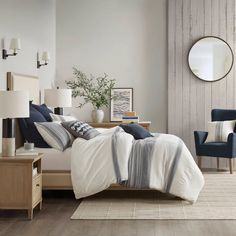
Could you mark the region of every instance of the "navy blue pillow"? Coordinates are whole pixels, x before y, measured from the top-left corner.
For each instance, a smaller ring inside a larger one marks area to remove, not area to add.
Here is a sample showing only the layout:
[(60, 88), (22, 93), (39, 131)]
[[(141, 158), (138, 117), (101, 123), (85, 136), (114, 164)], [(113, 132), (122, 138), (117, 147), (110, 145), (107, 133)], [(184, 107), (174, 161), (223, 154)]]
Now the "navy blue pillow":
[(39, 133), (35, 125), (34, 126), (34, 122), (47, 122), (47, 121), (43, 115), (32, 106), (30, 106), (30, 117), (28, 118), (23, 118), (19, 119), (19, 122), (20, 128), (26, 141), (34, 143), (35, 147), (44, 148), (50, 148), (50, 147), (43, 139)]
[(46, 104), (39, 105), (31, 104), (31, 106), (41, 113), (49, 123), (50, 121), (51, 123), (52, 119), (50, 115), (50, 113), (54, 113), (46, 106)]
[(136, 140), (140, 139), (144, 139), (148, 137), (152, 137), (154, 136), (149, 133), (151, 132), (148, 132), (145, 128), (140, 125), (131, 123), (132, 124), (121, 124), (120, 127), (127, 133), (131, 134)]

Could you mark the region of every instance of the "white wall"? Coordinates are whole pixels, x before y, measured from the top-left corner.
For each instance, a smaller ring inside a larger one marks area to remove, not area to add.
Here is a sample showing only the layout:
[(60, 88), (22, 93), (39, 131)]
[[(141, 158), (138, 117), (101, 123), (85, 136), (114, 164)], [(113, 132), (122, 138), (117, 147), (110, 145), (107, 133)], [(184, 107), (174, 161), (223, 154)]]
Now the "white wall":
[[(6, 72), (8, 71), (39, 76), (41, 88), (47, 88), (51, 86), (51, 82), (55, 77), (55, 8), (55, 0), (4, 0), (0, 0), (0, 40), (6, 37), (8, 44), (12, 37), (21, 37), (22, 49), (16, 57), (10, 57), (6, 60), (0, 59), (0, 89), (6, 89)], [(46, 50), (50, 51), (52, 59), (49, 65), (40, 69), (36, 69), (36, 54), (38, 50), (41, 51)], [(2, 49), (2, 45), (0, 45), (1, 51)], [(2, 127), (1, 123), (0, 127)]]
[[(167, 52), (166, 33), (167, 29), (166, 22), (166, 0), (89, 0), (57, 0), (56, 9), (56, 50), (57, 54), (56, 59), (56, 77), (58, 86), (65, 87), (64, 80), (72, 78), (72, 67), (75, 66), (81, 70), (89, 74), (100, 75), (105, 72), (117, 81), (116, 87), (134, 87), (134, 108), (139, 114), (142, 120), (152, 120), (152, 130), (156, 130), (162, 132), (166, 132), (167, 124)], [(83, 110), (75, 109), (72, 111), (80, 118), (86, 120), (90, 120), (91, 106), (86, 106)], [(109, 119), (108, 113), (105, 119)]]

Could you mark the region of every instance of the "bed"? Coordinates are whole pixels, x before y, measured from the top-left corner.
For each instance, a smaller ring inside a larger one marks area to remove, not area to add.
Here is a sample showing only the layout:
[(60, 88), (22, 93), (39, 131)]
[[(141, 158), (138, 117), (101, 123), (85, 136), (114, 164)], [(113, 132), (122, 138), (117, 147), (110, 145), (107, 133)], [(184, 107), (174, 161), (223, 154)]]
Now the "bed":
[[(96, 137), (88, 140), (77, 137), (71, 147), (62, 152), (51, 148), (35, 148), (40, 153), (45, 153), (42, 159), (43, 189), (73, 189), (77, 199), (89, 196), (107, 189), (154, 189), (180, 197), (191, 202), (195, 202), (204, 184), (204, 179), (191, 154), (182, 140), (176, 136), (167, 134), (158, 134), (155, 136), (150, 135), (145, 139), (135, 140), (133, 135), (126, 132), (124, 127), (115, 127), (103, 133), (98, 133)], [(40, 98), (39, 79), (34, 76), (30, 76), (12, 73), (7, 73), (7, 86), (9, 90), (28, 90), (30, 94), (30, 99), (35, 104), (40, 104)], [(24, 142), (18, 123), (16, 126), (16, 147), (21, 150)], [(84, 122), (76, 121), (78, 126)], [(24, 130), (30, 129), (26, 127)]]

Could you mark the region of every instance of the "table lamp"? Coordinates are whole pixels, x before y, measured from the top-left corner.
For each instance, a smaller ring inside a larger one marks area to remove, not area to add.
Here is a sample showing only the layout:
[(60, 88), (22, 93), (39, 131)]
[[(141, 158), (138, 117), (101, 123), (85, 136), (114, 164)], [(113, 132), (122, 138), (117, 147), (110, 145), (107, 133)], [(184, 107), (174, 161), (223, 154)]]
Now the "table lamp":
[(72, 105), (72, 93), (71, 89), (64, 89), (56, 88), (54, 89), (45, 89), (44, 92), (44, 101), (46, 105), (50, 107), (54, 107), (54, 113), (59, 115), (63, 115), (63, 108), (66, 107), (71, 107)]
[(24, 118), (29, 117), (29, 95), (28, 91), (0, 91), (0, 118), (3, 118), (2, 127), (3, 127), (2, 142), (2, 155), (5, 157), (11, 157), (15, 156), (15, 122), (14, 118)]

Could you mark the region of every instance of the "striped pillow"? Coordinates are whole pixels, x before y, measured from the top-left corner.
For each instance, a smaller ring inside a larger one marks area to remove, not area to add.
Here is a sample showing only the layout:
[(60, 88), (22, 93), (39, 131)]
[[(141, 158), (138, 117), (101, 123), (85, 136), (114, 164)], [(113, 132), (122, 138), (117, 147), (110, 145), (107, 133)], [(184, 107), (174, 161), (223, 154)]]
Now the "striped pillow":
[(71, 146), (74, 139), (72, 135), (65, 129), (64, 129), (62, 125), (55, 122), (43, 122), (41, 123), (35, 122), (35, 125), (38, 131), (46, 143), (53, 148), (54, 148), (60, 151), (63, 151), (70, 146)]
[(234, 120), (230, 120), (232, 121), (222, 121), (208, 122), (208, 134), (207, 138), (205, 142), (227, 142), (228, 136), (229, 134), (234, 132), (234, 129), (236, 121)]
[(100, 134), (98, 131), (88, 124), (84, 122), (80, 121), (70, 121), (68, 122), (63, 122), (62, 125), (67, 131), (71, 133), (73, 136), (83, 138), (87, 140), (91, 139), (95, 137)]
[(73, 121), (77, 120), (75, 117), (71, 116), (58, 115), (56, 114), (50, 113), (50, 115), (52, 119), (52, 121), (61, 121), (59, 122)]

